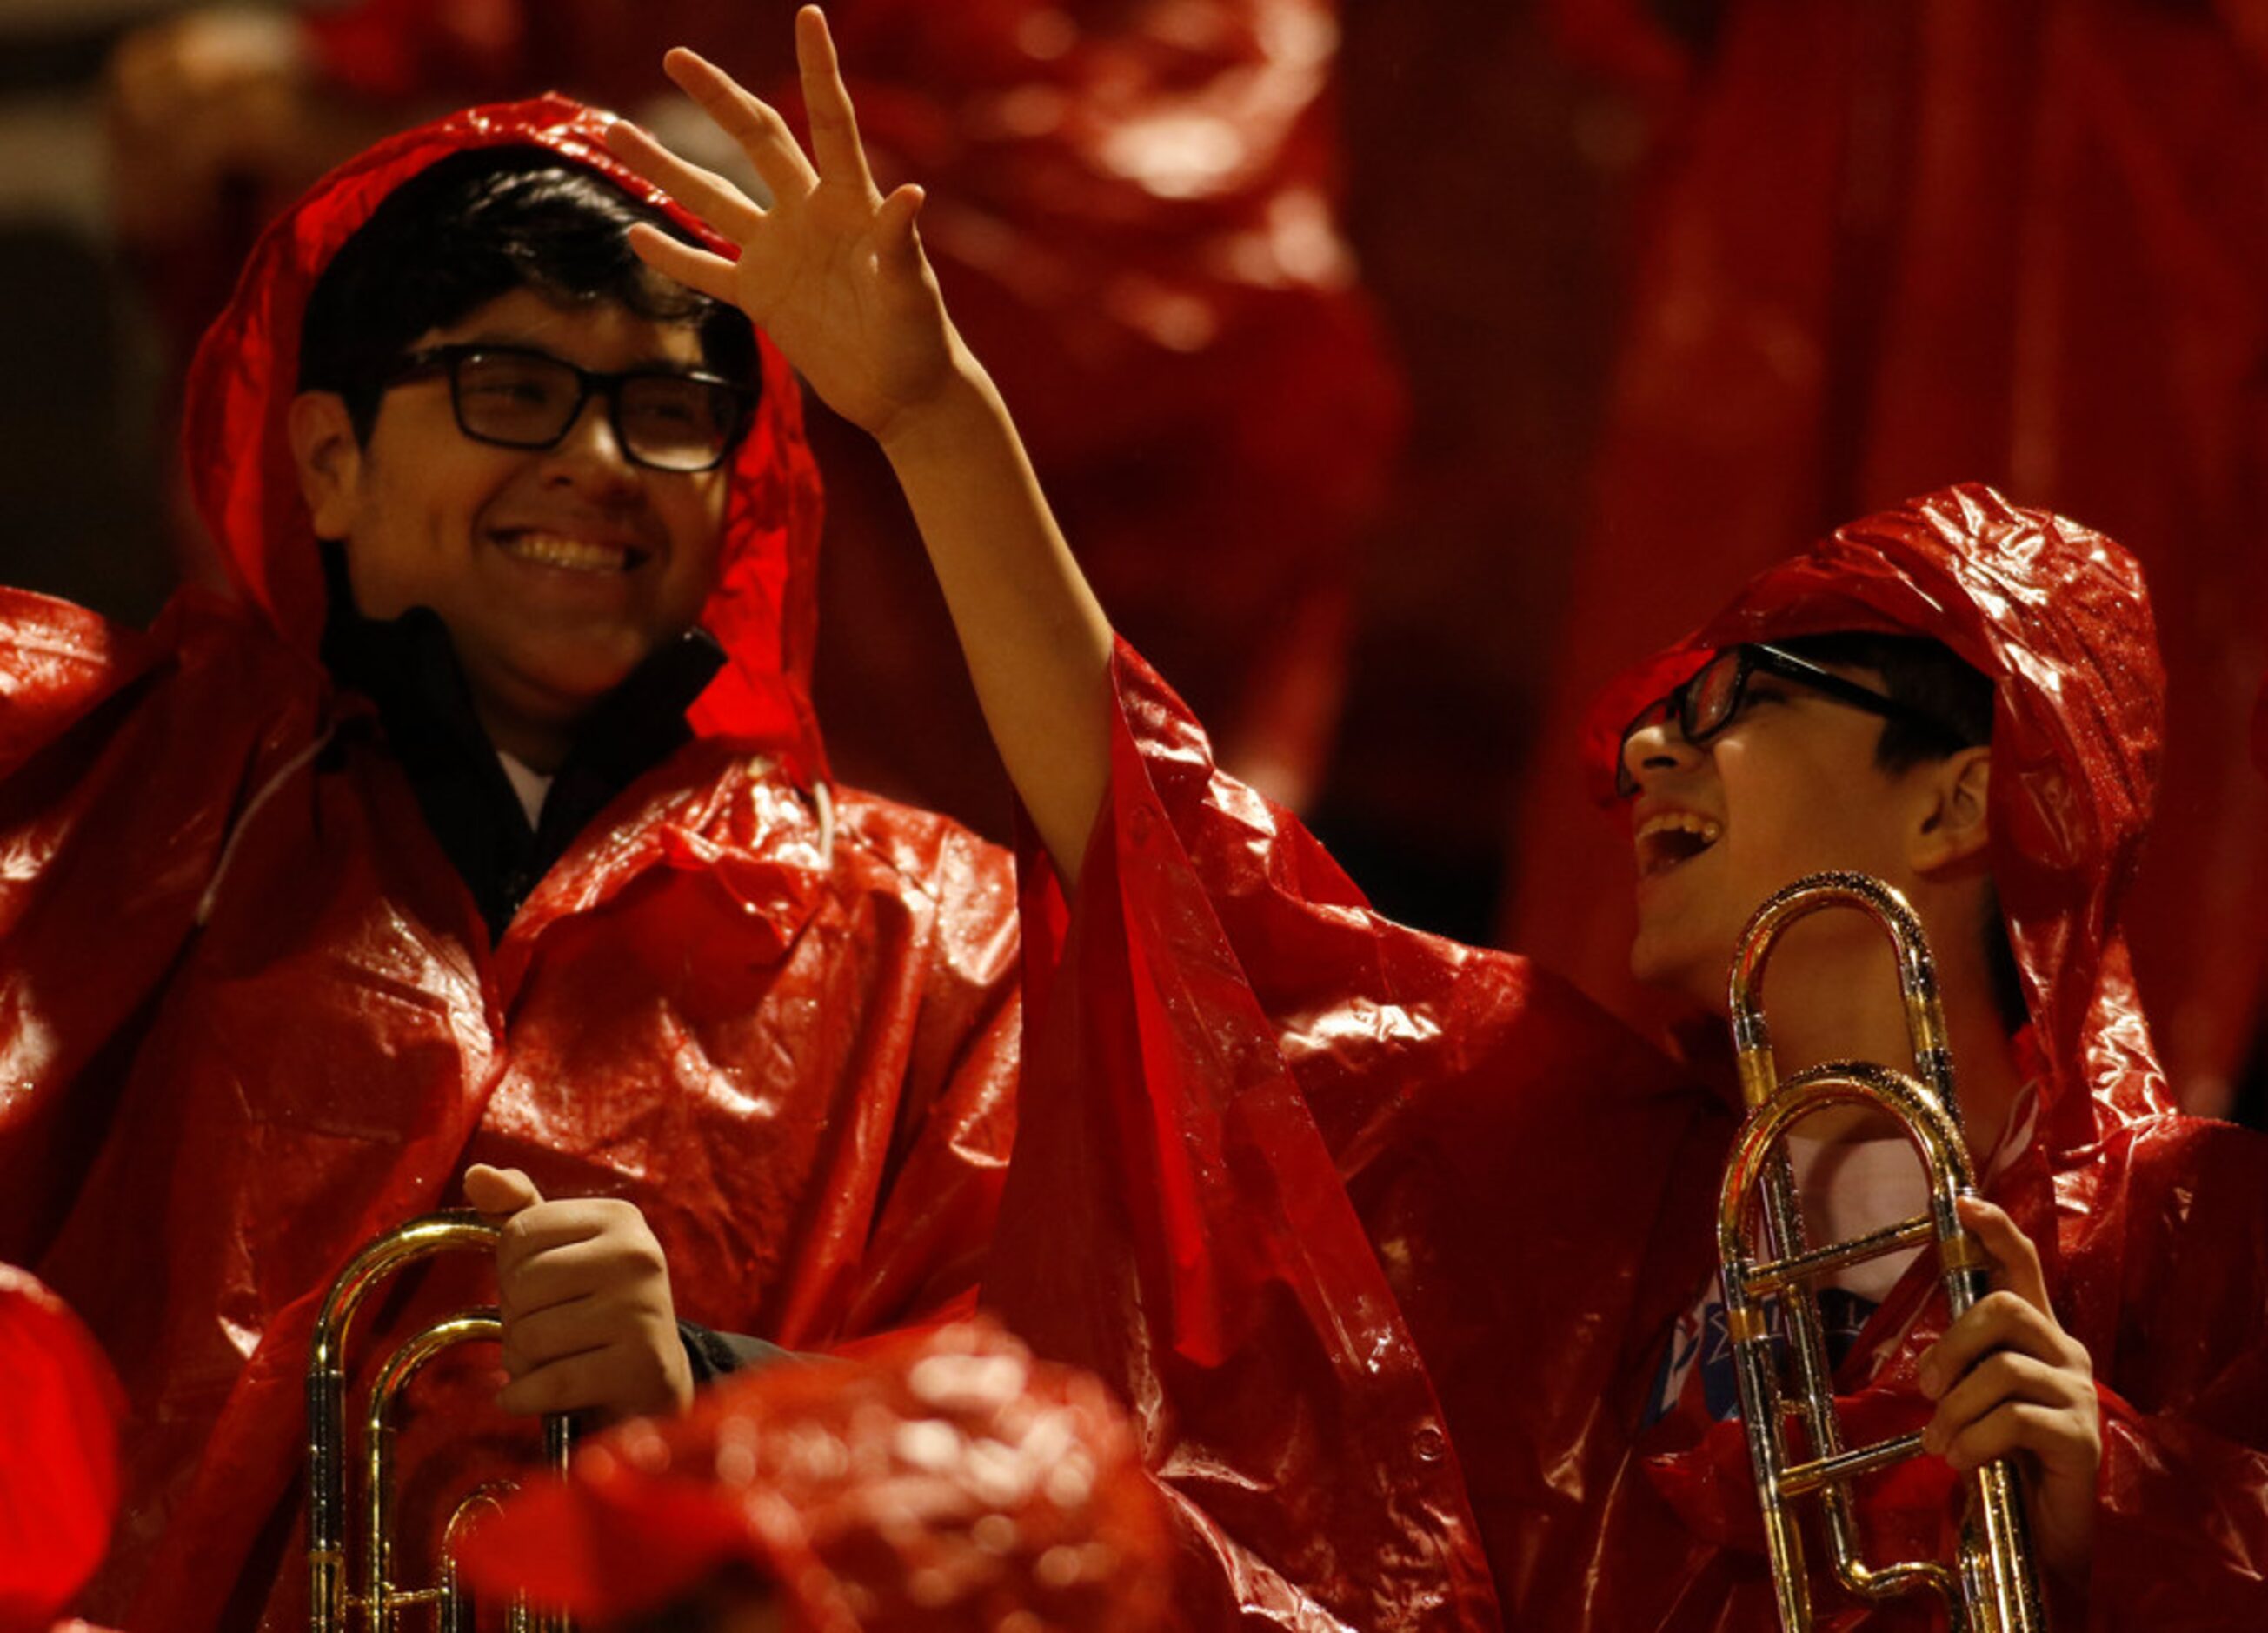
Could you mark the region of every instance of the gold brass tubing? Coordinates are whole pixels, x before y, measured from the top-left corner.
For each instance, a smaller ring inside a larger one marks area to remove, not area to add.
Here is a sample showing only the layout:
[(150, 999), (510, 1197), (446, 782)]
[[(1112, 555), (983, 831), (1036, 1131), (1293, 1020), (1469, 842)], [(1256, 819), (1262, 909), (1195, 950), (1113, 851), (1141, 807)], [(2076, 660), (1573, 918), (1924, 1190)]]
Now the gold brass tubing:
[[(1727, 1323), (1781, 1624), (1790, 1633), (1805, 1633), (1811, 1624), (1808, 1579), (1792, 1500), (1814, 1494), (1821, 1500), (1835, 1577), (1869, 1602), (1923, 1590), (1939, 1599), (1955, 1633), (2036, 1633), (2043, 1626), (2015, 1466), (2004, 1460), (1971, 1473), (1962, 1544), (1955, 1564), (1911, 1560), (1873, 1568), (1862, 1560), (1850, 1482), (1918, 1450), (1915, 1434), (1846, 1452), (1813, 1284), (1836, 1269), (1935, 1239), (1948, 1308), (1957, 1319), (1988, 1287), (1982, 1251), (1957, 1218), (1957, 1200), (1971, 1192), (1970, 1171), (1933, 961), (1918, 919), (1896, 890), (1860, 874), (1817, 874), (1779, 892), (1760, 908), (1743, 932), (1729, 978), (1730, 1015), (1748, 1117), (1727, 1164), (1717, 1223)], [(1839, 908), (1861, 911), (1881, 929), (1893, 949), (1915, 1068), (1912, 1076), (1885, 1065), (1838, 1060), (1780, 1080), (1763, 1009), (1765, 972), (1780, 934), (1811, 913)], [(1815, 1247), (1807, 1241), (1784, 1139), (1800, 1119), (1834, 1104), (1863, 1104), (1894, 1118), (1923, 1163), (1930, 1198), (1925, 1215), (1852, 1240)], [(1766, 1312), (1775, 1306), (1782, 1316), (1793, 1389), (1786, 1400)], [(1801, 1422), (1811, 1457), (1791, 1467), (1784, 1437), (1791, 1417)], [(1751, 1246), (1751, 1212), (1761, 1212), (1762, 1257)]]
[(1935, 1231), (1935, 1223), (1927, 1215), (1919, 1216), (1845, 1242), (1756, 1266), (1749, 1275), (1751, 1291), (1758, 1297), (1772, 1297), (1832, 1271), (1929, 1243)]
[[(393, 1582), (391, 1420), (394, 1402), (420, 1367), (440, 1349), (459, 1342), (501, 1336), (494, 1309), (461, 1312), (425, 1330), (384, 1361), (372, 1385), (364, 1430), (362, 1497), (364, 1529), (360, 1593), (349, 1591), (345, 1412), (347, 1341), (358, 1309), (377, 1283), (423, 1260), (450, 1251), (492, 1252), (499, 1229), (475, 1212), (462, 1209), (415, 1219), (367, 1245), (334, 1281), (319, 1315), (311, 1345), (307, 1378), (309, 1473), (307, 1534), (311, 1633), (349, 1633), (349, 1617), (357, 1616), (360, 1633), (393, 1633), (399, 1608), (439, 1603), (446, 1623), (462, 1598), (453, 1589), (453, 1554), (445, 1540), (445, 1583), (438, 1588), (404, 1589)], [(564, 1471), (572, 1450), (572, 1425), (565, 1415), (553, 1415), (544, 1420), (547, 1461), (554, 1470)], [(565, 1618), (548, 1615), (534, 1623), (547, 1633), (567, 1633)], [(514, 1626), (529, 1624), (525, 1608), (514, 1606)]]
[(1788, 1467), (1781, 1474), (1780, 1485), (1784, 1496), (1802, 1496), (1826, 1483), (1846, 1481), (1885, 1467), (1915, 1454), (1921, 1448), (1921, 1435), (1914, 1432), (1879, 1442), (1866, 1447)]
[(310, 1574), (310, 1624), (313, 1633), (346, 1633), (348, 1606), (344, 1537), (347, 1509), (344, 1460), (345, 1349), (352, 1323), (364, 1297), (375, 1284), (420, 1260), (449, 1250), (491, 1248), (497, 1228), (471, 1210), (457, 1210), (418, 1218), (367, 1244), (335, 1279), (319, 1314), (311, 1343), (306, 1382), (309, 1489), (306, 1534)]
[(442, 1351), (458, 1343), (501, 1338), (502, 1327), (493, 1308), (451, 1315), (420, 1333), (388, 1355), (371, 1388), (364, 1427), (365, 1470), (363, 1604), (369, 1633), (393, 1633), (397, 1607), (420, 1601), (416, 1591), (398, 1589), (394, 1582), (392, 1450), (394, 1403), (426, 1363)]

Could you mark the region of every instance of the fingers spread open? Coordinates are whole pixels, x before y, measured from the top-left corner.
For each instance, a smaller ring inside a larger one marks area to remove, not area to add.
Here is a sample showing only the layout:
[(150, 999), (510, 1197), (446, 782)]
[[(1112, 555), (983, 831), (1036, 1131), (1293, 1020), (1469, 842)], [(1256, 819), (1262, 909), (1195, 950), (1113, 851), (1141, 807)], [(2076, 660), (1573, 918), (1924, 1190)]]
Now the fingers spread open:
[(743, 243), (762, 225), (763, 211), (729, 181), (675, 154), (646, 132), (626, 120), (617, 120), (608, 128), (606, 139), (608, 151), (726, 237)]
[(680, 47), (665, 56), (664, 70), (741, 149), (777, 201), (801, 200), (817, 185), (817, 174), (781, 115), (698, 54)]
[(684, 243), (644, 222), (630, 227), (627, 242), (641, 261), (660, 273), (713, 299), (730, 304), (734, 299), (733, 263), (724, 257)]
[(858, 129), (854, 107), (841, 77), (837, 57), (823, 16), (816, 6), (806, 6), (798, 14), (797, 45), (801, 79), (812, 141), (812, 154), (821, 178), (856, 188), (871, 198), (877, 196)]
[(914, 184), (905, 184), (894, 190), (876, 211), (874, 231), (879, 253), (884, 256), (918, 264), (923, 258), (916, 223), (926, 196), (923, 188)]

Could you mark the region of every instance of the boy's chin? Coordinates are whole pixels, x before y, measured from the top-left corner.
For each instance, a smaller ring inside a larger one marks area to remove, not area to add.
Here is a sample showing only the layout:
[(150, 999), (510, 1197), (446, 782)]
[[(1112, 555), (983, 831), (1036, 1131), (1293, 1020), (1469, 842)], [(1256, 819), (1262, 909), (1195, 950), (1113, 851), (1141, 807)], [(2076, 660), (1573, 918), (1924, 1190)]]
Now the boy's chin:
[(1633, 979), (1654, 994), (1712, 1013), (1722, 1013), (1726, 1008), (1730, 953), (1668, 946), (1651, 941), (1642, 931), (1631, 948), (1630, 970)]

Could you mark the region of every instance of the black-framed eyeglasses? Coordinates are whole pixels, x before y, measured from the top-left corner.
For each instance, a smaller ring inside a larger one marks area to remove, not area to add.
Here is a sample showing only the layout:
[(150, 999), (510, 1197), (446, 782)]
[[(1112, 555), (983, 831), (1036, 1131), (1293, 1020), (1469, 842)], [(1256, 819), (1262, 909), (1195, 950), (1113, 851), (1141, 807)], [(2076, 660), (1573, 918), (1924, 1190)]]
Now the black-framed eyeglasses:
[(636, 464), (672, 473), (711, 470), (729, 454), (745, 433), (758, 395), (750, 386), (705, 372), (652, 366), (613, 373), (590, 371), (533, 348), (478, 344), (452, 344), (426, 349), (407, 355), (383, 382), (387, 388), (437, 373), (447, 377), (456, 423), (463, 434), (477, 441), (523, 450), (549, 449), (563, 439), (595, 392), (605, 396), (613, 436), (627, 458)]
[(1638, 785), (1628, 766), (1627, 743), (1632, 735), (1653, 725), (1675, 720), (1685, 741), (1698, 747), (1725, 730), (1740, 715), (1749, 680), (1758, 673), (1774, 676), (1883, 719), (1905, 722), (1947, 739), (1957, 738), (1952, 728), (1934, 716), (1787, 652), (1768, 645), (1749, 644), (1724, 648), (1691, 677), (1640, 712), (1624, 729), (1616, 765), (1616, 791), (1624, 798), (1637, 794)]

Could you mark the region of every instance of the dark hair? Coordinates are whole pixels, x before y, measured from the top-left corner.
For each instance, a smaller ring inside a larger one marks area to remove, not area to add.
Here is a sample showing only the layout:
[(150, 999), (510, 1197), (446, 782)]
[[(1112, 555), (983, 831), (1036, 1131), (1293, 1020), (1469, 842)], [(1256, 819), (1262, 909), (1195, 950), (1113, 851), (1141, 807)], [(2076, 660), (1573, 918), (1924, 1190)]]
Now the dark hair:
[[(1991, 742), (1996, 693), (1994, 683), (1940, 642), (1923, 637), (1847, 632), (1778, 640), (1772, 645), (1822, 666), (1862, 668), (1880, 675), (1884, 693), (1939, 724), (1935, 727), (1902, 719), (1885, 720), (1874, 757), (1876, 766), (1892, 775)], [(2022, 986), (1995, 890), (1988, 888), (1984, 905), (1984, 950), (1996, 1009), (2007, 1031), (2016, 1031), (2029, 1018)]]
[(700, 333), (706, 367), (728, 378), (755, 382), (758, 366), (754, 330), (740, 311), (686, 288), (644, 266), (627, 247), (629, 226), (644, 221), (684, 238), (674, 222), (596, 174), (537, 146), (501, 146), (463, 151), (439, 160), (394, 190), (335, 255), (313, 292), (302, 324), (298, 389), (335, 391), (344, 398), (358, 439), (367, 440), (388, 371), (427, 331), (454, 323), (489, 301), (525, 287), (565, 307), (612, 303), (651, 321), (692, 324)]

